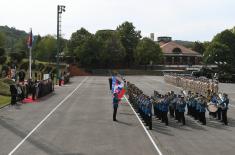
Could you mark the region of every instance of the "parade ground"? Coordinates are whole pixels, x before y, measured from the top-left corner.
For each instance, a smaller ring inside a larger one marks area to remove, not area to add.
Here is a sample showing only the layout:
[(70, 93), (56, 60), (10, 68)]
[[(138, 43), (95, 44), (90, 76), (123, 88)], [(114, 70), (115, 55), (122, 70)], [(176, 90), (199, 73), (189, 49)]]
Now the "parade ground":
[[(228, 111), (228, 119), (229, 125), (225, 126), (220, 122), (207, 116), (207, 126), (202, 125), (190, 117), (186, 117), (186, 126), (182, 126), (173, 119), (169, 118), (169, 126), (166, 126), (157, 119), (153, 117), (153, 130), (146, 130), (140, 121), (138, 116), (133, 110), (128, 101), (124, 99), (122, 104), (119, 105), (117, 116), (118, 122), (112, 121), (112, 95), (109, 89), (108, 77), (102, 76), (84, 76), (71, 78), (70, 84), (60, 87), (56, 87), (53, 93), (36, 101), (37, 102), (13, 106), (8, 106), (0, 109), (0, 154), (31, 155), (114, 155), (155, 155), (159, 154), (168, 155), (218, 155), (223, 154), (230, 155), (234, 155), (235, 147), (235, 84), (219, 84), (220, 90), (229, 94), (231, 108)], [(148, 95), (152, 95), (154, 90), (164, 93), (172, 90), (179, 94), (180, 89), (164, 82), (163, 77), (153, 76), (129, 76), (123, 77), (144, 91), (143, 92)]]

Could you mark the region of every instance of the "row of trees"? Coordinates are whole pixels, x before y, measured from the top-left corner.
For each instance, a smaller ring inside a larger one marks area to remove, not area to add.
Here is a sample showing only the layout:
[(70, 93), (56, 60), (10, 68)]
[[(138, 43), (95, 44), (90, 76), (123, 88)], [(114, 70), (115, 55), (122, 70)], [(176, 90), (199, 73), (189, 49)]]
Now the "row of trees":
[(235, 68), (235, 35), (234, 31), (230, 30), (225, 30), (215, 35), (211, 42), (205, 42), (203, 43), (199, 42), (195, 42), (193, 47), (193, 51), (194, 50), (202, 54), (203, 54), (203, 60), (205, 64), (217, 64), (219, 67), (220, 71), (225, 72), (232, 72), (233, 68)]
[(75, 58), (80, 65), (84, 67), (102, 67), (106, 68), (121, 67), (129, 67), (134, 64), (138, 64), (145, 65), (149, 64), (151, 61), (156, 64), (160, 62), (162, 57), (162, 53), (159, 45), (150, 39), (146, 38), (141, 39), (141, 32), (136, 30), (132, 23), (128, 22), (124, 22), (124, 23), (117, 27), (116, 30), (100, 30), (93, 34), (92, 34), (83, 28), (73, 33), (69, 41), (68, 46), (68, 51), (65, 55), (71, 58)]
[[(141, 32), (135, 29), (132, 23), (128, 22), (124, 22), (115, 29), (117, 30), (100, 30), (93, 34), (82, 28), (72, 34), (70, 40), (61, 39), (61, 51), (69, 63), (74, 62), (78, 63), (84, 67), (98, 67), (102, 68), (119, 67), (129, 67), (132, 65), (146, 65), (151, 63), (156, 64), (162, 62), (162, 53), (159, 45), (150, 39), (141, 37)], [(235, 32), (231, 30), (225, 30), (214, 37), (211, 42), (194, 42), (192, 49), (202, 54), (203, 54), (203, 60), (205, 64), (218, 64), (223, 70), (230, 71), (235, 65)], [(7, 59), (6, 52), (10, 57), (10, 61), (17, 64), (24, 58), (28, 58), (28, 50), (26, 42), (27, 38), (27, 35), (21, 31), (17, 32), (16, 29), (12, 30), (8, 28), (6, 32), (7, 34), (0, 32), (0, 63), (3, 64)], [(43, 36), (38, 35), (34, 37), (33, 48), (33, 58), (44, 61), (55, 62), (56, 58), (56, 38), (51, 35)], [(7, 35), (12, 35), (11, 30), (15, 36), (19, 36), (20, 37), (14, 40), (14, 44), (10, 44)], [(12, 45), (10, 48), (5, 45)], [(9, 42), (6, 44), (6, 39)]]

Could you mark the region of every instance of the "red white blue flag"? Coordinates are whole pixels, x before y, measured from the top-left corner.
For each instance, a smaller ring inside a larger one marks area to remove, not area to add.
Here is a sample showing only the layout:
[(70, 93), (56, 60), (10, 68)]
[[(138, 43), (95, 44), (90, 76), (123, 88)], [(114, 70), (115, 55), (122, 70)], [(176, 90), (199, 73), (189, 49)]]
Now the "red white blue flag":
[(125, 93), (126, 91), (124, 88), (124, 83), (120, 81), (115, 77), (112, 77), (112, 90), (113, 94), (116, 93), (118, 94), (118, 98), (121, 99)]
[(27, 41), (28, 48), (32, 48), (33, 38), (32, 29), (30, 29), (30, 31)]

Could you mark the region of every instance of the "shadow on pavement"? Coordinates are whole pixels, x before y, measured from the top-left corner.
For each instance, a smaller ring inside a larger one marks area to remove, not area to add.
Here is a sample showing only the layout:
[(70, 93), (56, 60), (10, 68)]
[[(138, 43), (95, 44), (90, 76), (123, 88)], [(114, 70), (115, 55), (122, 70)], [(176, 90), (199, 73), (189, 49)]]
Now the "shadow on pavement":
[(115, 121), (120, 124), (123, 124), (129, 126), (133, 126), (133, 124), (125, 122), (119, 120)]

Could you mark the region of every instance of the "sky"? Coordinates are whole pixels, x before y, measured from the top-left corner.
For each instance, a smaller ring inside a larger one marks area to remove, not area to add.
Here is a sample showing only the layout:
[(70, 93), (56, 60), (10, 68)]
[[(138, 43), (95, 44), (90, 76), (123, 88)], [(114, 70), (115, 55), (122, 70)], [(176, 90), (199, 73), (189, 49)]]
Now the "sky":
[(226, 29), (229, 29), (235, 26), (235, 0), (0, 0), (0, 25), (3, 26), (5, 25), (28, 32), (31, 26), (34, 34), (47, 35), (47, 34), (56, 35), (57, 5), (66, 5), (66, 11), (62, 15), (62, 36), (69, 39), (72, 33), (76, 31), (82, 27), (86, 28), (89, 32), (94, 33), (98, 30), (107, 29), (116, 29), (116, 27), (126, 21), (132, 22), (136, 29), (141, 31), (142, 36), (149, 37), (151, 32), (155, 34), (155, 39), (160, 36), (170, 36), (175, 40), (202, 41), (209, 41), (218, 33)]

